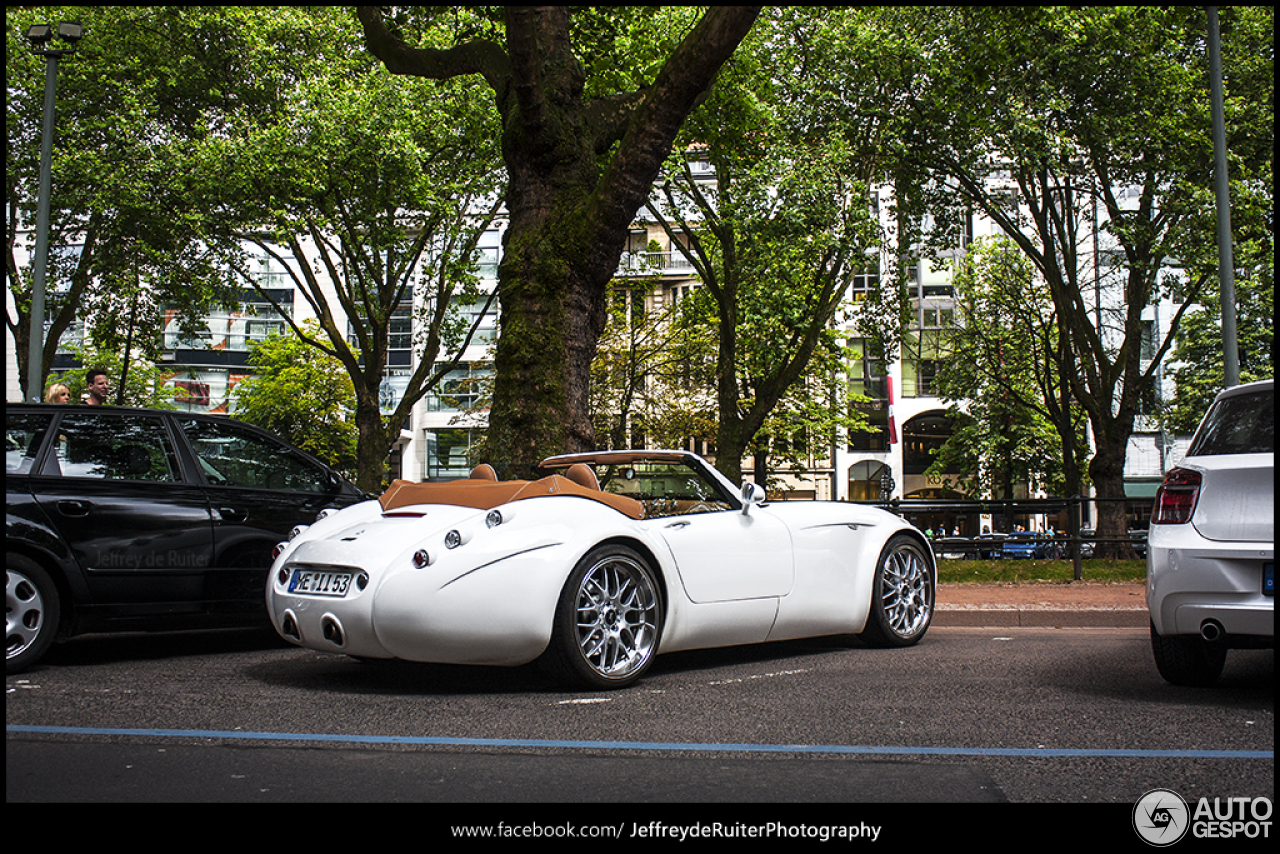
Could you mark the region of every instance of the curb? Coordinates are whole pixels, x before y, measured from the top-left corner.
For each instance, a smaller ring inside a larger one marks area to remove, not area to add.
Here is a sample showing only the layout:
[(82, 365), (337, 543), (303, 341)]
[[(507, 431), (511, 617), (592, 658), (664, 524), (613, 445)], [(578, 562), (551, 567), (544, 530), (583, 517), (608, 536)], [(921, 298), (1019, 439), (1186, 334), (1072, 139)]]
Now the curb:
[(932, 625), (944, 627), (1030, 627), (1055, 628), (1149, 628), (1149, 613), (1146, 608), (1057, 608), (1014, 606), (950, 606), (942, 605), (935, 610)]

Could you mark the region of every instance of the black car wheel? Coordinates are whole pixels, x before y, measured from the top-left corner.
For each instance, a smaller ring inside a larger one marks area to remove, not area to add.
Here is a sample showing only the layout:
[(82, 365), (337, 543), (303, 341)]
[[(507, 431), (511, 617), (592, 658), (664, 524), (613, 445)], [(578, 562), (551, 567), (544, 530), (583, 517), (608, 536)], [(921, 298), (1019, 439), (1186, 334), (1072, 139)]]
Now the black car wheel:
[(879, 556), (875, 572), (868, 621), (859, 638), (870, 645), (881, 647), (903, 647), (915, 644), (924, 636), (930, 624), (935, 604), (935, 581), (933, 567), (924, 546), (910, 535), (897, 535), (889, 540)]
[(60, 609), (58, 591), (46, 572), (37, 564), (19, 555), (6, 555), (6, 673), (11, 674), (21, 672), (31, 666), (44, 655), (54, 640), (58, 628)]
[(545, 667), (556, 679), (591, 689), (621, 688), (636, 682), (649, 667), (657, 650), (663, 623), (663, 607), (656, 575), (644, 558), (633, 550), (618, 544), (594, 549), (577, 565), (563, 588), (557, 608), (551, 641), (543, 659)]
[(1207, 687), (1216, 683), (1224, 668), (1228, 647), (1223, 641), (1211, 642), (1194, 635), (1160, 636), (1152, 623), (1150, 632), (1153, 655), (1159, 672), (1164, 679), (1173, 685), (1199, 687)]

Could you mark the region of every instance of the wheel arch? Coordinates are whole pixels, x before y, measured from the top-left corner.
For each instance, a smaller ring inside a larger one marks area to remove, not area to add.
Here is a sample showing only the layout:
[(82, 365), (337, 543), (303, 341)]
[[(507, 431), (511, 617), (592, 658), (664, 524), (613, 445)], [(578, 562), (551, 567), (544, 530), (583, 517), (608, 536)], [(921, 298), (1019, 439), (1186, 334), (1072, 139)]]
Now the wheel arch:
[(658, 582), (664, 613), (670, 610), (670, 596), (666, 568), (651, 546), (639, 538), (623, 535), (616, 535), (600, 541), (584, 551), (583, 556), (602, 547), (620, 545), (631, 549), (641, 555), (653, 569)]

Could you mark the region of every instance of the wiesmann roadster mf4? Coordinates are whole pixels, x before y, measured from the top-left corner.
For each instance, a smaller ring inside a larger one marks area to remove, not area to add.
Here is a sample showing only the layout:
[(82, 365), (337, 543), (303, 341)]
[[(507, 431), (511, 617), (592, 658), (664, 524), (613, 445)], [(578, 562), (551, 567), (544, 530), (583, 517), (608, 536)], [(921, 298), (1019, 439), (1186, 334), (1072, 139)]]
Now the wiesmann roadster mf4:
[(546, 478), (528, 481), (498, 481), (489, 465), (478, 466), (470, 478), (446, 483), (395, 482), (381, 497), (328, 515), (280, 545), (267, 588), (268, 608), (278, 633), (296, 645), (361, 658), (476, 665), (519, 665), (539, 660), (562, 682), (593, 689), (627, 686), (643, 676), (657, 653), (829, 635), (856, 635), (867, 645), (897, 647), (914, 645), (927, 633), (935, 605), (935, 559), (926, 538), (903, 519), (874, 507), (824, 502), (766, 502), (761, 487), (749, 483), (739, 490), (704, 460), (686, 452), (616, 451), (553, 457), (541, 463)]

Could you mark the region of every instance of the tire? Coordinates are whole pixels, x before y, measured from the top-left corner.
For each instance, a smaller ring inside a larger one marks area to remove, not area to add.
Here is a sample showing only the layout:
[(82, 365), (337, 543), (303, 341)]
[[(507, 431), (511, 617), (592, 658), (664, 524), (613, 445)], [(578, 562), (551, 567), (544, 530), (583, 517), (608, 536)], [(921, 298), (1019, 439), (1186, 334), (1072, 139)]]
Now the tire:
[(558, 681), (586, 689), (615, 689), (631, 685), (646, 673), (657, 651), (663, 628), (664, 608), (657, 577), (647, 560), (633, 550), (621, 545), (606, 545), (589, 552), (577, 565), (564, 586), (557, 605), (551, 640), (542, 660), (545, 670)]
[(1173, 685), (1193, 687), (1209, 687), (1216, 683), (1224, 668), (1228, 646), (1222, 642), (1211, 643), (1198, 636), (1192, 635), (1160, 636), (1152, 623), (1150, 633), (1153, 654), (1158, 671), (1165, 680)]
[(47, 573), (38, 565), (24, 556), (6, 555), (6, 674), (19, 673), (31, 667), (48, 651), (58, 631), (60, 616), (60, 598), (56, 587)]
[(866, 625), (858, 637), (866, 644), (877, 647), (906, 647), (916, 644), (925, 634), (931, 622), (935, 606), (935, 570), (925, 547), (911, 535), (899, 534), (890, 539), (880, 554), (876, 566), (869, 613)]

